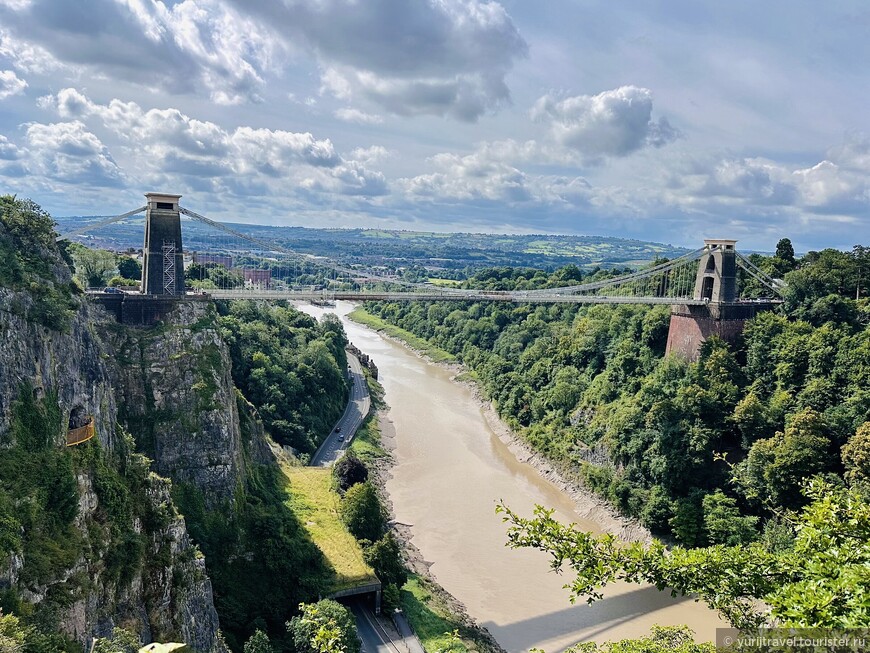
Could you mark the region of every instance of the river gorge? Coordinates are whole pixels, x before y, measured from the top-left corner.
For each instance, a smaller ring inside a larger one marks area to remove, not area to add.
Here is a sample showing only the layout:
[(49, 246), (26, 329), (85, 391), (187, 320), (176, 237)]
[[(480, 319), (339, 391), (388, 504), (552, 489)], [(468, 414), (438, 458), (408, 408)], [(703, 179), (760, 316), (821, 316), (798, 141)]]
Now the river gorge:
[(394, 430), (394, 464), (386, 488), (398, 521), (409, 525), (413, 543), (430, 564), (430, 572), (443, 587), (465, 605), (470, 615), (487, 628), (504, 648), (513, 653), (536, 647), (554, 653), (580, 640), (606, 641), (641, 636), (654, 624), (688, 624), (700, 640), (713, 640), (716, 627), (725, 625), (712, 610), (690, 598), (673, 598), (656, 588), (616, 583), (606, 589), (605, 598), (589, 606), (581, 599), (573, 606), (563, 585), (571, 578), (553, 573), (543, 552), (506, 548), (506, 526), (494, 509), (499, 499), (523, 515), (530, 515), (536, 503), (555, 509), (558, 520), (577, 523), (586, 530), (601, 531), (600, 523), (580, 519), (576, 500), (545, 478), (529, 464), (520, 461), (496, 433), (471, 389), (452, 380), (453, 370), (428, 362), (405, 347), (347, 319), (353, 304), (340, 301), (335, 309), (299, 306), (316, 317), (331, 309), (338, 314), (351, 341), (376, 361), (388, 406), (387, 417)]

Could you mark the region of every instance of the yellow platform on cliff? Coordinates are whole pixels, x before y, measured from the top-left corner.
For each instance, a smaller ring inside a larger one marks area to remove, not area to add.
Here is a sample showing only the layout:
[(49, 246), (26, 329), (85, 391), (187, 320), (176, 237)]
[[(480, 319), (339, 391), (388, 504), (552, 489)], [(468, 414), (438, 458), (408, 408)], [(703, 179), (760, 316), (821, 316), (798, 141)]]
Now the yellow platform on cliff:
[(74, 446), (87, 441), (94, 437), (95, 434), (94, 417), (88, 417), (88, 421), (84, 426), (68, 430), (66, 441), (66, 446)]
[(318, 467), (298, 467), (282, 464), (282, 469), (289, 480), (286, 504), (296, 516), (337, 574), (332, 593), (379, 582), (373, 571), (365, 562), (359, 542), (347, 531), (338, 514), (340, 497), (332, 487), (331, 469)]

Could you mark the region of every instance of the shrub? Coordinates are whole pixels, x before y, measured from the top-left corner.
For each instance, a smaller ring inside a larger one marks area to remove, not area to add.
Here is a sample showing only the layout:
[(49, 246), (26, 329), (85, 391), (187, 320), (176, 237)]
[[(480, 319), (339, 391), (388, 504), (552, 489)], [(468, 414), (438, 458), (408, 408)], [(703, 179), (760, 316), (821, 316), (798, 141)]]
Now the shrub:
[(326, 598), (313, 604), (300, 604), (301, 615), (294, 617), (286, 626), (291, 635), (297, 653), (359, 653), (360, 643), (356, 633), (355, 621), (349, 610), (335, 601)]
[(368, 479), (368, 470), (363, 462), (352, 453), (350, 451), (334, 465), (333, 474), (338, 484), (339, 490), (343, 493), (347, 491), (353, 485), (364, 482)]
[(372, 484), (367, 481), (350, 487), (342, 500), (340, 507), (340, 516), (350, 532), (358, 539), (374, 541), (379, 539), (385, 528), (385, 516), (383, 508)]

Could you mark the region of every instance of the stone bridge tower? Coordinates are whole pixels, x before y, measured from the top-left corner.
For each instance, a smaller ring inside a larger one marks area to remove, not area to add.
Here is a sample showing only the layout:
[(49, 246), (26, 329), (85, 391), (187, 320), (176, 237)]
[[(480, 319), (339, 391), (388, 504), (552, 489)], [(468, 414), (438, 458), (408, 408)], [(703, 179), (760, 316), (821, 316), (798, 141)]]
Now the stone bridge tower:
[(184, 296), (185, 292), (183, 258), (183, 253), (179, 204), (180, 195), (156, 193), (145, 193), (147, 200), (145, 238), (143, 251), (142, 292), (148, 295)]
[(737, 257), (734, 240), (720, 239), (705, 239), (705, 249), (700, 259), (696, 277), (693, 299), (706, 301), (705, 305), (672, 305), (666, 353), (673, 353), (691, 361), (697, 360), (700, 347), (710, 337), (715, 335), (730, 343), (736, 340), (742, 332), (746, 321), (761, 311), (772, 310), (774, 303), (760, 301), (740, 301), (737, 292)]

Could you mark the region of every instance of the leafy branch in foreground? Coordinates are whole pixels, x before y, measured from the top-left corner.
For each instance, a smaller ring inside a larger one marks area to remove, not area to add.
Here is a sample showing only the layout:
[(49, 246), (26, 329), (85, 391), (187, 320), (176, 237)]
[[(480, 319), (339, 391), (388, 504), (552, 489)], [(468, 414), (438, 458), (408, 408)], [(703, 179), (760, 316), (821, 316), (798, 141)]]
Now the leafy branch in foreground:
[(817, 478), (807, 483), (804, 493), (810, 503), (794, 516), (795, 543), (785, 551), (772, 551), (759, 542), (735, 546), (718, 545), (700, 548), (666, 547), (656, 540), (651, 544), (621, 542), (611, 534), (595, 535), (555, 521), (552, 510), (537, 506), (533, 519), (522, 518), (502, 503), (496, 508), (508, 525), (509, 546), (535, 548), (551, 554), (551, 567), (559, 574), (568, 567), (576, 576), (566, 587), (572, 594), (571, 601), (584, 596), (589, 604), (603, 597), (600, 588), (616, 580), (651, 584), (661, 591), (669, 589), (674, 596), (692, 594), (720, 612), (735, 628), (755, 628), (769, 622), (788, 627), (859, 627), (870, 623), (870, 504), (857, 490), (833, 486)]

